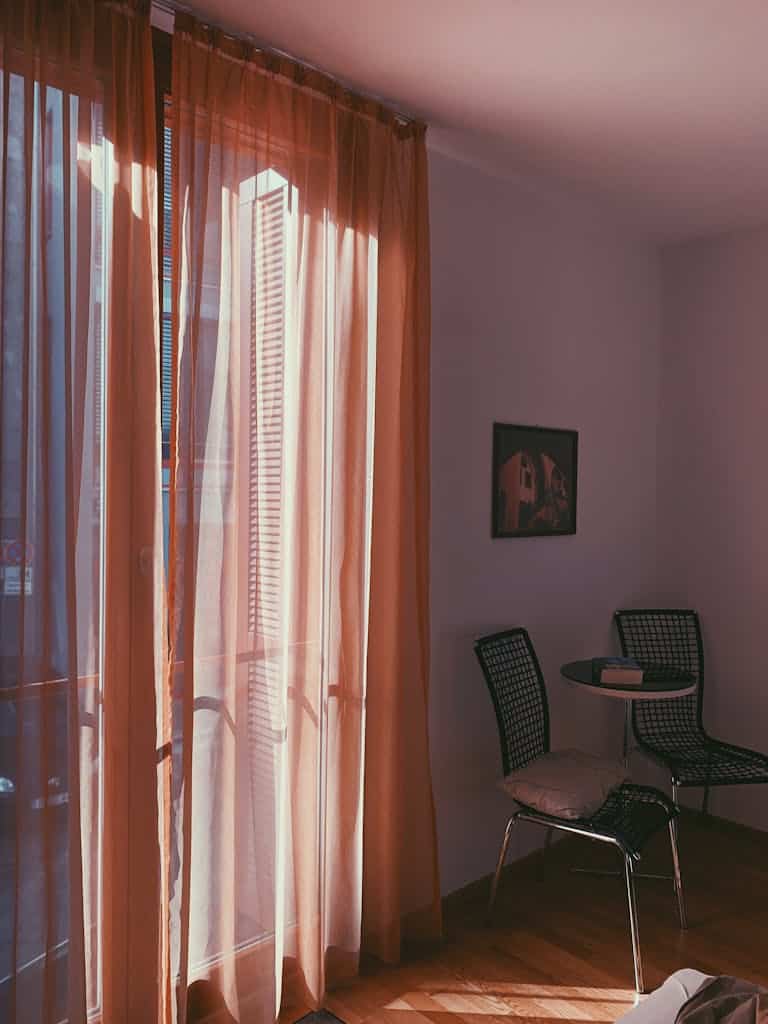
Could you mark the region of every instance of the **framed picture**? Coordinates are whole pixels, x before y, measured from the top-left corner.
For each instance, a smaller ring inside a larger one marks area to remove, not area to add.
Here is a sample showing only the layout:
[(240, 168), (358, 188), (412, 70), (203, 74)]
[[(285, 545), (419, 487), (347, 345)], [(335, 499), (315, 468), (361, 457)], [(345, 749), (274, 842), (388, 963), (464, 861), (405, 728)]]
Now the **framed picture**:
[(493, 538), (567, 535), (576, 533), (577, 463), (578, 435), (576, 431), (534, 426), (493, 423), (492, 532)]

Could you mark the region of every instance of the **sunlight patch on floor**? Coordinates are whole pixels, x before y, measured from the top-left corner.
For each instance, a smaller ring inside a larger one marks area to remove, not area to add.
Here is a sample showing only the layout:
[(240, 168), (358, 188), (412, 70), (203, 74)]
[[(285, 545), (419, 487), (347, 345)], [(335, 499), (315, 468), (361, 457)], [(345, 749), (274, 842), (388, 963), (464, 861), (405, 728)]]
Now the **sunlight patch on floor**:
[(433, 1014), (437, 1013), (456, 1014), (465, 1020), (486, 1016), (508, 1016), (513, 1018), (564, 1019), (572, 1021), (613, 1022), (637, 1003), (636, 993), (630, 989), (602, 989), (591, 987), (557, 986), (538, 984), (506, 983), (495, 981), (491, 983), (477, 983), (477, 991), (416, 991), (405, 993), (387, 1004), (384, 1009), (395, 1013), (404, 1011)]

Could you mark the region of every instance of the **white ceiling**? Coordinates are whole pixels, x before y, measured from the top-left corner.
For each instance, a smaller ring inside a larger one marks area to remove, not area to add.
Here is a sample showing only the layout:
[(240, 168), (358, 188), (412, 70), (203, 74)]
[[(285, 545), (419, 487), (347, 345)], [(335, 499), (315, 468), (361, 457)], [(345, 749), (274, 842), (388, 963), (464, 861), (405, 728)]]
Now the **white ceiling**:
[(566, 184), (577, 194), (597, 199), (616, 215), (656, 239), (677, 238), (768, 222), (768, 0), (191, 0), (196, 10), (226, 27), (252, 35), (428, 121), (432, 145), (501, 174)]

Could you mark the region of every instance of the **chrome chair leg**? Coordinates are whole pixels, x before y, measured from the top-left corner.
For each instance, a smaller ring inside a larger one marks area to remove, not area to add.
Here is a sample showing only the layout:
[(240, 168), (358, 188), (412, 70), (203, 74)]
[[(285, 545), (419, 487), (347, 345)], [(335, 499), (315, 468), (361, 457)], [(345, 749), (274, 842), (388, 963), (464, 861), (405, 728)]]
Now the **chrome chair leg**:
[(672, 800), (675, 805), (679, 807), (679, 790), (678, 783), (673, 778), (672, 783)]
[(674, 874), (674, 886), (677, 899), (679, 920), (681, 929), (686, 930), (688, 926), (685, 906), (678, 845), (678, 837), (677, 822), (674, 818), (669, 821), (669, 828)]
[(499, 881), (506, 857), (507, 851), (512, 830), (515, 823), (515, 817), (511, 817), (507, 823), (499, 854), (496, 868), (492, 882), (488, 905), (486, 915), (486, 922), (490, 922), (496, 898)]
[(644, 994), (644, 988), (637, 916), (637, 910), (634, 880), (634, 866), (631, 856), (625, 854), (625, 873), (630, 922), (633, 953), (635, 983), (636, 991), (640, 994)]

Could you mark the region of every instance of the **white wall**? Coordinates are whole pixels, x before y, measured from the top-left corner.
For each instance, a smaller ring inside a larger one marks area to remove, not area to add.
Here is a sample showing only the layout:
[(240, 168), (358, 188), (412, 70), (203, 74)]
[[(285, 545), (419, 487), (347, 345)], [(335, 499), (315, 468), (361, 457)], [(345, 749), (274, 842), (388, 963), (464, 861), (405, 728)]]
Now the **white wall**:
[[(663, 331), (658, 508), (659, 538), (659, 596), (672, 605), (690, 605), (700, 612), (704, 634), (706, 674), (705, 723), (712, 732), (729, 741), (768, 751), (768, 688), (766, 646), (768, 626), (768, 352), (768, 228), (670, 247), (662, 253), (664, 327)], [(712, 791), (712, 812), (764, 829), (768, 828), (768, 787), (737, 787)]]
[[(610, 618), (616, 607), (654, 601), (656, 597), (656, 437), (659, 394), (659, 299), (656, 253), (620, 235), (562, 197), (547, 196), (497, 179), (431, 152), (432, 301), (432, 631), (431, 738), (443, 890), (447, 893), (491, 871), (510, 804), (495, 788), (501, 766), (494, 714), (472, 647), (473, 637), (515, 624), (527, 626), (540, 657), (549, 692), (554, 746), (575, 745), (598, 752), (619, 753), (623, 712), (610, 701), (575, 692), (558, 677), (561, 662), (617, 649)], [(578, 533), (570, 538), (490, 539), (491, 427), (494, 420), (578, 429), (579, 433)], [(529, 829), (516, 836), (512, 856), (518, 856), (543, 840), (542, 830)]]

